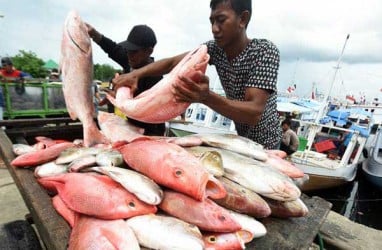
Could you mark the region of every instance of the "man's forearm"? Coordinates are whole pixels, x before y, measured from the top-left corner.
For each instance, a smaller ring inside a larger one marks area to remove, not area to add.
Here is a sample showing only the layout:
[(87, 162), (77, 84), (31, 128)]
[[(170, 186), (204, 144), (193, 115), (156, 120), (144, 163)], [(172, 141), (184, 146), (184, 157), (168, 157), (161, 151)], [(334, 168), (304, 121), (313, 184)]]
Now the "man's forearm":
[(251, 125), (256, 125), (260, 120), (261, 116), (264, 110), (253, 103), (255, 102), (249, 101), (242, 101), (230, 100), (211, 91), (210, 90), (208, 97), (203, 103), (220, 114), (236, 122), (243, 123)]
[(138, 69), (134, 71), (136, 75), (140, 78), (145, 77), (156, 76), (160, 76), (169, 73), (179, 62), (186, 54), (186, 53), (175, 56), (159, 60), (155, 62), (149, 64), (144, 67)]

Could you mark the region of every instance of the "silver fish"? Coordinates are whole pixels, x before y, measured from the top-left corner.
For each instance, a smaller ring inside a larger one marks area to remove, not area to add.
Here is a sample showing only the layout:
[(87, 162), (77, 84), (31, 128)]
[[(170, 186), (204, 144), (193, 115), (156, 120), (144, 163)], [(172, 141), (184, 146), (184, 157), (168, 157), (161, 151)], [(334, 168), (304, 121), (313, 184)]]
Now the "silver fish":
[(247, 138), (238, 135), (232, 134), (209, 133), (211, 134), (193, 134), (188, 136), (193, 137), (199, 137), (203, 142), (203, 144), (214, 147), (228, 150), (262, 161), (268, 160), (268, 155), (264, 150), (262, 145), (255, 142)]
[(15, 155), (19, 156), (20, 155), (27, 154), (25, 153), (33, 152), (37, 150), (36, 148), (26, 144), (19, 144), (17, 143), (12, 145), (12, 149)]
[(86, 155), (72, 161), (69, 165), (69, 172), (78, 172), (88, 167), (90, 167), (96, 165), (96, 157), (93, 155)]
[(163, 196), (163, 192), (159, 186), (155, 182), (149, 178), (135, 171), (121, 168), (117, 167), (93, 167), (88, 170), (95, 171), (107, 175), (115, 181), (120, 183), (127, 190), (137, 196), (140, 200), (152, 205), (158, 205), (162, 200)]
[[(285, 201), (288, 200), (294, 200), (301, 196), (301, 192), (289, 177), (272, 168), (265, 166), (263, 162), (256, 161), (256, 160), (242, 155), (228, 150), (215, 148), (215, 150), (221, 154), (223, 161), (223, 165), (225, 173), (224, 176), (229, 179), (259, 194), (273, 199)], [(203, 147), (208, 151), (211, 147)]]
[(124, 162), (122, 154), (119, 151), (115, 150), (107, 150), (101, 152), (96, 155), (96, 163), (101, 166), (106, 166), (115, 167), (123, 165)]
[(34, 174), (36, 178), (41, 178), (45, 177), (58, 175), (60, 174), (67, 173), (68, 171), (68, 165), (57, 164), (53, 161), (51, 162), (49, 162), (36, 167), (34, 171)]
[(207, 170), (210, 173), (216, 177), (221, 177), (224, 175), (224, 171), (222, 159), (221, 154), (216, 151), (214, 151), (211, 147), (211, 151), (199, 150), (198, 151), (199, 147), (185, 147), (186, 150), (191, 153), (200, 160), (202, 164)]
[(136, 216), (127, 220), (127, 224), (132, 228), (138, 240), (139, 244), (150, 249), (173, 250), (202, 250), (204, 247), (202, 236), (198, 228), (179, 219), (172, 217), (161, 215), (150, 214), (146, 215)]
[(103, 151), (105, 151), (106, 150), (102, 148), (90, 147), (88, 148), (84, 147), (80, 148), (76, 147), (73, 147), (69, 148), (60, 153), (60, 155), (58, 157), (55, 162), (58, 164), (66, 164), (71, 162), (77, 159), (87, 155), (96, 155), (102, 152)]

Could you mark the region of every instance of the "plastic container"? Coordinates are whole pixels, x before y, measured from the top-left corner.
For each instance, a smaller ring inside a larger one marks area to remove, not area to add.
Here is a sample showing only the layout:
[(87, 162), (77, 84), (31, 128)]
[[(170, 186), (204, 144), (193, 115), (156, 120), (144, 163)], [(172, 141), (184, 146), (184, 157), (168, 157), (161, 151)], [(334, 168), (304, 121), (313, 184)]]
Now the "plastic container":
[(304, 151), (308, 142), (308, 141), (307, 139), (303, 137), (299, 137), (299, 145), (297, 150), (300, 151)]
[(329, 150), (334, 149), (336, 148), (335, 143), (334, 145), (333, 141), (329, 140), (323, 140), (325, 141), (318, 142), (314, 144), (314, 146), (317, 152), (324, 152)]

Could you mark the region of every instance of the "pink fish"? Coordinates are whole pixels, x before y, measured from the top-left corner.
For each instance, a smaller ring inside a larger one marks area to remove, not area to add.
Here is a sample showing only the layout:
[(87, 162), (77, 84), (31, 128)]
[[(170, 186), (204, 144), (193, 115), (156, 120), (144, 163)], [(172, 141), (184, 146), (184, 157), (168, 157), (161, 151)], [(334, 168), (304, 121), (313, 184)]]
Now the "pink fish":
[(272, 153), (267, 153), (268, 155), (268, 159), (266, 160), (264, 165), (267, 165), (272, 167), (282, 173), (292, 178), (300, 178), (304, 176), (304, 172), (290, 162)]
[(143, 138), (134, 141), (117, 149), (121, 152), (125, 161), (130, 167), (152, 179), (159, 184), (188, 195), (198, 200), (202, 200), (206, 197), (221, 198), (225, 196), (226, 192), (222, 184), (205, 170), (197, 158), (183, 148), (175, 144), (171, 143)]
[(258, 218), (263, 218), (268, 216), (271, 214), (271, 210), (269, 206), (265, 200), (259, 195), (255, 192), (236, 183), (224, 177), (219, 178), (227, 192), (227, 196), (221, 199), (213, 199), (216, 203), (226, 208)]
[(204, 249), (207, 250), (240, 250), (245, 249), (245, 245), (240, 235), (240, 232), (228, 233), (214, 233), (210, 232), (212, 233), (203, 233), (203, 240), (205, 245)]
[(236, 232), (242, 228), (240, 224), (236, 221), (226, 209), (218, 205), (209, 199), (206, 199), (202, 201), (198, 201), (186, 195), (177, 192), (169, 191), (165, 191), (162, 202), (158, 205), (162, 210), (171, 215), (191, 224), (198, 226), (198, 229), (215, 232)]
[(86, 173), (69, 173), (56, 176), (39, 178), (38, 181), (41, 185), (49, 190), (56, 189), (60, 197), (67, 206), (76, 212), (94, 216), (103, 219), (116, 219), (129, 218), (138, 215), (151, 213), (155, 213), (157, 210), (156, 206), (149, 205), (141, 201), (134, 195), (129, 192), (118, 183), (112, 180), (110, 177)]
[(84, 144), (86, 147), (102, 143), (107, 143), (107, 140), (99, 130), (94, 120), (94, 114), (95, 112), (93, 102), (92, 82), (93, 68), (91, 41), (87, 31), (87, 27), (80, 17), (75, 11), (71, 11), (67, 16), (65, 22), (61, 47), (61, 59), (60, 64), (63, 80), (63, 90), (66, 106), (70, 116), (74, 120), (78, 118), (82, 123), (83, 129)]
[(135, 126), (130, 124), (124, 119), (117, 115), (110, 113), (99, 111), (98, 114), (98, 120), (101, 130), (108, 139), (113, 143), (123, 141), (129, 142), (139, 137), (143, 137), (144, 129)]
[(67, 221), (72, 228), (74, 227), (75, 219), (77, 213), (69, 208), (62, 200), (58, 195), (55, 195), (52, 199), (53, 206), (58, 213)]
[(106, 250), (125, 249), (138, 250), (140, 249), (138, 241), (134, 233), (127, 223), (123, 219), (115, 220), (103, 220), (79, 214), (76, 217), (75, 223), (70, 236), (69, 245), (68, 250), (93, 249)]
[(66, 149), (74, 146), (74, 144), (70, 142), (66, 142), (62, 143), (56, 144), (47, 148), (24, 154), (21, 155), (15, 158), (11, 163), (13, 166), (20, 167), (30, 167), (40, 165), (44, 163), (46, 163), (53, 160), (58, 157), (59, 154)]
[[(38, 147), (45, 148), (52, 146), (56, 144), (65, 142), (69, 142), (69, 141), (61, 139), (53, 139), (48, 137), (42, 136), (36, 136), (35, 139), (37, 142), (34, 146)], [(42, 146), (37, 146), (37, 145), (41, 145)]]
[(113, 105), (117, 107), (128, 117), (141, 121), (151, 123), (161, 123), (176, 117), (184, 112), (191, 103), (177, 103), (171, 91), (172, 85), (180, 81), (179, 76), (185, 76), (189, 77), (195, 81), (199, 80), (194, 72), (200, 71), (205, 73), (209, 59), (206, 45), (201, 45), (201, 46), (187, 54), (170, 73), (154, 86), (150, 89), (133, 98), (130, 88), (126, 87), (122, 87), (117, 90), (116, 99), (108, 94), (107, 97)]

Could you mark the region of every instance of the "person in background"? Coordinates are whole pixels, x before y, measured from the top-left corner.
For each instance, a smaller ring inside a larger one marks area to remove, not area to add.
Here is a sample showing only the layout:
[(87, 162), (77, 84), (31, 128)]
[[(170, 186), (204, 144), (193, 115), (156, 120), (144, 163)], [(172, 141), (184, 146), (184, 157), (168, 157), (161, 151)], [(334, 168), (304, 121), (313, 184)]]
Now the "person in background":
[(24, 78), (31, 78), (31, 75), (25, 72), (15, 69), (13, 65), (12, 60), (8, 57), (3, 57), (1, 60), (1, 64), (2, 68), (0, 70), (0, 77), (4, 79), (6, 81), (16, 81), (20, 80)]
[(101, 101), (101, 99), (98, 86), (97, 83), (97, 81), (93, 81), (92, 85), (93, 99), (94, 108), (95, 112), (95, 116), (97, 117), (98, 113), (98, 106)]
[(60, 76), (58, 71), (59, 70), (55, 68), (53, 69), (52, 70), (49, 76), (49, 81), (51, 82), (55, 82), (60, 81)]
[[(197, 83), (186, 77), (180, 77), (181, 83), (173, 86), (174, 98), (179, 102), (202, 103), (224, 116), (234, 121), (237, 133), (263, 145), (267, 149), (279, 149), (281, 137), (281, 127), (276, 107), (277, 91), (277, 78), (280, 58), (278, 49), (271, 41), (264, 39), (248, 38), (246, 30), (252, 14), (251, 0), (210, 0), (210, 6), (211, 10), (209, 18), (214, 39), (206, 42), (210, 59), (209, 64), (215, 65), (221, 83), (225, 91), (226, 97), (213, 92), (209, 88), (209, 79), (206, 75), (199, 73), (202, 80)], [(171, 71), (188, 52), (176, 56), (160, 60), (141, 68), (113, 79), (113, 83), (119, 86), (129, 86), (134, 88), (139, 80), (145, 77), (165, 74)]]
[[(89, 24), (86, 24), (88, 28), (88, 32), (93, 41), (97, 43), (108, 55), (109, 57), (122, 66), (124, 74), (125, 73), (131, 72), (144, 66), (153, 63), (155, 59), (151, 56), (157, 42), (155, 33), (148, 25), (137, 25), (132, 28), (126, 40), (120, 43), (117, 43), (111, 40), (100, 33), (93, 27)], [(144, 135), (154, 135), (163, 136), (165, 131), (165, 123), (155, 124), (145, 123), (127, 117), (128, 122), (138, 127), (146, 129)], [(134, 97), (149, 89), (162, 79), (162, 75), (156, 76), (142, 77), (132, 91)], [(114, 91), (113, 85), (111, 87), (112, 91)]]
[(283, 133), (281, 142), (280, 149), (281, 150), (287, 153), (287, 155), (290, 155), (297, 151), (299, 144), (299, 139), (296, 133), (291, 128), (291, 121), (288, 119), (284, 119), (281, 125)]

